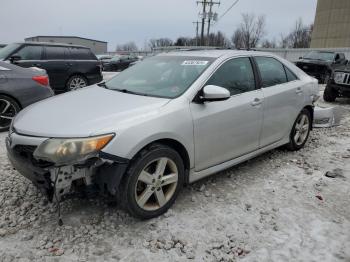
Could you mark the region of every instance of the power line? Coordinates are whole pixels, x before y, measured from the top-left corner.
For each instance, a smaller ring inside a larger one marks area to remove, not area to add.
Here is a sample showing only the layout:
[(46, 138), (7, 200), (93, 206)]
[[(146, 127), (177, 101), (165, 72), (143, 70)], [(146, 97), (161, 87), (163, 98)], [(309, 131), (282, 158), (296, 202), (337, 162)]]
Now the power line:
[(223, 14), (219, 17), (214, 25), (216, 25), (219, 21), (220, 20), (235, 6), (239, 1), (240, 0), (236, 0)]

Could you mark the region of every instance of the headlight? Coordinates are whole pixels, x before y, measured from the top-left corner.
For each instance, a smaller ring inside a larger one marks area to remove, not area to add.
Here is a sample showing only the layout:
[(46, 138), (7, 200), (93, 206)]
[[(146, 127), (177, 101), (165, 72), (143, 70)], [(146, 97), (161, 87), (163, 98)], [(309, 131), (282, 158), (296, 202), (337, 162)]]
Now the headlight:
[(55, 138), (46, 140), (35, 150), (34, 155), (35, 158), (55, 163), (57, 165), (64, 165), (71, 164), (83, 161), (95, 155), (111, 141), (115, 134), (109, 134), (107, 135), (99, 136), (87, 138), (67, 139), (61, 139)]
[(335, 72), (334, 75), (334, 81), (337, 83), (342, 83), (344, 79), (344, 74), (345, 76), (344, 72)]

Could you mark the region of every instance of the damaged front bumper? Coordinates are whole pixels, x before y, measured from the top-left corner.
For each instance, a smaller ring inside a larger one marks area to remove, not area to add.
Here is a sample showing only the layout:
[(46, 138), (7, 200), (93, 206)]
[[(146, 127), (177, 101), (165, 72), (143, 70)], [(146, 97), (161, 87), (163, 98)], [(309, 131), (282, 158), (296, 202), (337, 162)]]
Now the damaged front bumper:
[(74, 196), (79, 192), (85, 191), (87, 189), (93, 189), (93, 191), (105, 195), (110, 195), (114, 196), (117, 194), (120, 182), (128, 166), (129, 160), (112, 155), (100, 151), (96, 156), (83, 162), (65, 166), (55, 166), (54, 163), (38, 160), (33, 157), (34, 150), (47, 138), (40, 138), (24, 136), (12, 132), (6, 139), (6, 144), (8, 157), (11, 163), (16, 170), (25, 177), (30, 180), (45, 193), (50, 201), (55, 200), (60, 201)]

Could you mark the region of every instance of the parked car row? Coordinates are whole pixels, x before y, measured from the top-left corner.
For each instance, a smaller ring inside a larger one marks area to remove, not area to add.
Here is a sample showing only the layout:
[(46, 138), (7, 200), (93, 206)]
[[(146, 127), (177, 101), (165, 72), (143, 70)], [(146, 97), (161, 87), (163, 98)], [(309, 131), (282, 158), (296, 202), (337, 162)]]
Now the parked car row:
[(340, 53), (329, 51), (311, 51), (295, 63), (298, 67), (311, 76), (312, 76), (319, 80), (320, 83), (326, 84), (326, 86), (323, 97), (325, 101), (330, 102), (334, 102), (337, 97), (350, 97), (350, 66), (349, 62), (346, 58), (344, 53)]
[(22, 67), (36, 67), (45, 69), (49, 77), (51, 86), (56, 93), (60, 93), (68, 91), (76, 90), (83, 87), (97, 83), (102, 81), (102, 70), (101, 63), (91, 51), (90, 49), (82, 46), (75, 45), (46, 43), (30, 42), (23, 43), (16, 43), (8, 45), (0, 50), (0, 60), (9, 62)]
[(129, 55), (117, 55), (113, 56), (109, 55), (97, 55), (98, 59), (101, 61), (102, 65), (103, 71), (116, 72), (125, 70), (127, 68), (137, 61), (139, 60), (137, 56)]

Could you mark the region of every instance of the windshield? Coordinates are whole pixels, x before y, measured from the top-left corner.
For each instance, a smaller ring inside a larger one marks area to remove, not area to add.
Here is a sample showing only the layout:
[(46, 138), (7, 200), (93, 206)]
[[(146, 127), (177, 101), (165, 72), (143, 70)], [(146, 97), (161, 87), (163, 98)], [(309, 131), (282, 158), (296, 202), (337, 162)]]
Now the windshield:
[(4, 47), (5, 48), (0, 49), (0, 60), (5, 60), (3, 59), (9, 58), (7, 57), (21, 45), (18, 44), (10, 44)]
[(205, 70), (212, 62), (213, 58), (190, 57), (180, 56), (156, 56), (139, 63), (121, 73), (107, 82), (106, 84), (106, 88), (119, 91), (133, 93), (141, 95), (169, 98), (174, 98), (179, 96), (187, 90), (192, 84)]
[(115, 56), (111, 58), (111, 61), (119, 61), (120, 60), (122, 56)]
[(304, 59), (316, 60), (329, 61), (333, 61), (334, 57), (334, 53), (332, 52), (325, 52), (313, 51), (305, 55)]

